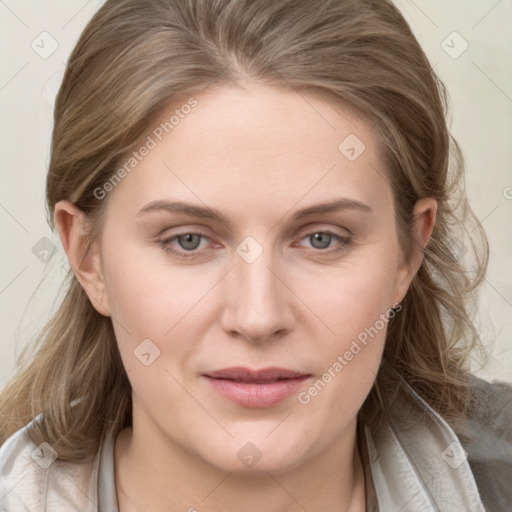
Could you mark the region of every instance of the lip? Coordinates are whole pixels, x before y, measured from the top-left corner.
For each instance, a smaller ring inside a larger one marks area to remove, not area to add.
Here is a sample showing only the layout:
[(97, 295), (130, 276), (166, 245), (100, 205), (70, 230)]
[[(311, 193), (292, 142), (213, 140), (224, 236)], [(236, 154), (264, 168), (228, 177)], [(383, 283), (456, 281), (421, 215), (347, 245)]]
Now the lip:
[(272, 367), (255, 370), (242, 367), (231, 367), (202, 375), (215, 391), (236, 404), (250, 408), (257, 408), (268, 407), (278, 404), (292, 394), (297, 392), (306, 380), (310, 378), (311, 374), (276, 367)]

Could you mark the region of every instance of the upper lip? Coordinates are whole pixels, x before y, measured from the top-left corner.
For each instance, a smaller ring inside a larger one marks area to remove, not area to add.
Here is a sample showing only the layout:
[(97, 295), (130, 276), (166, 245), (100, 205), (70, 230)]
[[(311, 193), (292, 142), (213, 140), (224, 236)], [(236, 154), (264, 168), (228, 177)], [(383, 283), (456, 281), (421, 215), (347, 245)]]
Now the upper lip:
[(310, 374), (277, 367), (271, 367), (254, 370), (243, 367), (232, 367), (206, 373), (205, 375), (212, 378), (233, 380), (240, 381), (259, 381), (263, 382), (270, 381), (275, 381), (279, 379), (288, 379), (309, 376)]

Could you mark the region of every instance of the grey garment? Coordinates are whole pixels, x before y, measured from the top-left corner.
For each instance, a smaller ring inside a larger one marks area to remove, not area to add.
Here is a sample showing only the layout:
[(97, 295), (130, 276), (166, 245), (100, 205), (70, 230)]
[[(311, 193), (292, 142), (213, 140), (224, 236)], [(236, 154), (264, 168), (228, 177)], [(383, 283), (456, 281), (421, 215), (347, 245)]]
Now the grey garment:
[(115, 438), (109, 435), (102, 445), (100, 455), (100, 461), (97, 484), (98, 512), (119, 512), (117, 504), (117, 500), (115, 484), (114, 463), (114, 446)]
[[(389, 373), (389, 393), (383, 392), (387, 421), (379, 432), (372, 435), (366, 425), (358, 425), (358, 441), (366, 477), (367, 512), (512, 512), (512, 385), (498, 382), (490, 383), (476, 377), (473, 381), (473, 397), (465, 424), (456, 432), (427, 404), (384, 361), (382, 370)], [(27, 435), (25, 426), (8, 439), (0, 448), (0, 512), (118, 512), (115, 483), (114, 462), (114, 437), (107, 437), (94, 457), (79, 463), (72, 463), (40, 457), (41, 447), (36, 447)], [(467, 451), (467, 460), (456, 449), (460, 445)]]
[(482, 501), (488, 512), (512, 512), (512, 384), (497, 381), (489, 382), (473, 376), (472, 388), (473, 394), (465, 425), (455, 431), (468, 455), (468, 460), (478, 487)]
[[(512, 512), (512, 383), (496, 381), (490, 382), (474, 376), (470, 377), (471, 396), (464, 422), (452, 427), (433, 411), (384, 359), (380, 371), (385, 372), (390, 384), (388, 389), (383, 391), (383, 399), (387, 413), (388, 425), (407, 454), (430, 496), (433, 506), (432, 510), (451, 511), (442, 500), (439, 484), (440, 478), (453, 479), (450, 483), (455, 490), (457, 473), (466, 466), (477, 489), (481, 503), (487, 512)], [(442, 458), (452, 468), (453, 472), (443, 472), (443, 465), (437, 465), (438, 474), (434, 469), (439, 460), (436, 452), (423, 451), (423, 437), (430, 436), (433, 432), (437, 433), (435, 443), (444, 448)], [(454, 505), (453, 510), (474, 512), (476, 506), (461, 502)], [(455, 437), (457, 443), (449, 443), (449, 430)], [(459, 500), (463, 499), (466, 493), (459, 489)], [(471, 487), (471, 483), (468, 478), (464, 485)], [(385, 449), (386, 443), (380, 442), (381, 449)], [(457, 456), (462, 462), (457, 466)], [(408, 507), (401, 512), (409, 512)], [(439, 435), (444, 430), (444, 437)]]

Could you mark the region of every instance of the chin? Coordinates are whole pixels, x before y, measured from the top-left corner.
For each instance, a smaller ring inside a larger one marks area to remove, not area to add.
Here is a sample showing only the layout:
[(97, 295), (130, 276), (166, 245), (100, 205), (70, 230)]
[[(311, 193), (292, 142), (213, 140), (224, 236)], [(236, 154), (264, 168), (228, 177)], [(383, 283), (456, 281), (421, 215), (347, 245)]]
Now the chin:
[(296, 442), (296, 448), (285, 443), (282, 439), (277, 437), (271, 442), (263, 436), (258, 440), (243, 440), (237, 439), (233, 441), (229, 447), (223, 447), (218, 450), (212, 449), (205, 453), (207, 462), (222, 471), (238, 474), (264, 474), (268, 472), (276, 474), (286, 472), (299, 466), (305, 460), (304, 443)]

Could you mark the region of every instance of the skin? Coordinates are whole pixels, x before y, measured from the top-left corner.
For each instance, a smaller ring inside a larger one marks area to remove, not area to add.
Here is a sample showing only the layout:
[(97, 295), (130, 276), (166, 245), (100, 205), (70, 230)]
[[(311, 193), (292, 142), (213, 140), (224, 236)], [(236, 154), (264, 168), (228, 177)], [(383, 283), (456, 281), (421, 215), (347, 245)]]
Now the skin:
[[(419, 248), (407, 263), (398, 244), (391, 187), (387, 181), (381, 151), (369, 125), (346, 109), (338, 108), (318, 96), (247, 82), (240, 86), (211, 87), (195, 97), (199, 104), (107, 196), (105, 226), (100, 238), (85, 258), (80, 245), (85, 219), (75, 206), (65, 200), (56, 204), (55, 215), (64, 249), (75, 273), (98, 312), (112, 317), (121, 356), (133, 389), (133, 428), (122, 430), (115, 443), (115, 477), (120, 510), (185, 511), (294, 511), (352, 512), (365, 510), (364, 479), (356, 439), (356, 415), (374, 382), (384, 347), (386, 326), (306, 405), (299, 402), (296, 394), (271, 407), (253, 409), (234, 404), (214, 391), (200, 374), (232, 366), (260, 367), (277, 366), (313, 374), (300, 390), (307, 391), (366, 328), (374, 325), (380, 316), (402, 300), (423, 258)], [(219, 210), (232, 225), (164, 211), (136, 215), (143, 206), (157, 199), (178, 200)], [(414, 235), (420, 247), (427, 245), (435, 220), (436, 200), (423, 197), (414, 209)], [(371, 213), (352, 208), (293, 221), (295, 211), (343, 197), (369, 205)], [(349, 161), (337, 147), (350, 134), (355, 134), (367, 147), (355, 161)], [(160, 356), (146, 367), (133, 353), (145, 338), (159, 348)], [(157, 241), (200, 229), (203, 239), (175, 239), (166, 246), (195, 256), (185, 259), (167, 252)], [(249, 264), (235, 250), (250, 235), (264, 251)], [(236, 455), (250, 441), (262, 455), (256, 464), (247, 468)], [(318, 242), (312, 234), (327, 231), (349, 238), (348, 245), (327, 236)], [(175, 106), (160, 116), (168, 120)]]

